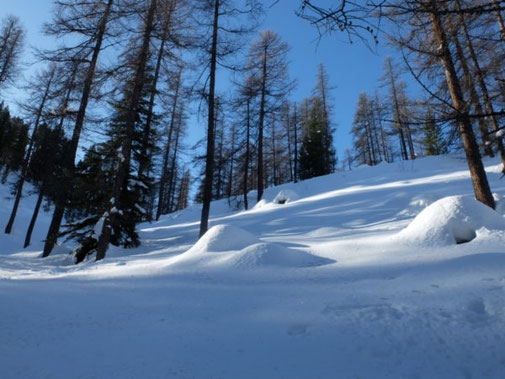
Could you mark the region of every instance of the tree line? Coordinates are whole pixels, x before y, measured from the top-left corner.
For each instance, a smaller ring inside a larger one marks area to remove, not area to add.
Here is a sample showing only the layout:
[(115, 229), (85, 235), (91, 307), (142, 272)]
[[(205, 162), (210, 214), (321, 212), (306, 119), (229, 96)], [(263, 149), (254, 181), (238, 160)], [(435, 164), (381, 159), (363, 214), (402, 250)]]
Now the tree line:
[[(389, 59), (385, 64), (384, 81), (389, 90), (387, 96), (364, 94), (359, 99), (353, 130), (355, 150), (345, 153), (348, 160), (356, 159), (363, 163), (375, 164), (382, 160), (389, 161), (398, 157), (402, 159), (413, 159), (423, 150), (429, 154), (441, 153), (454, 148), (461, 148), (466, 156), (476, 198), (494, 209), (495, 204), (481, 157), (499, 155), (505, 171), (505, 152), (502, 140), (505, 96), (504, 75), (502, 62), (505, 49), (505, 24), (503, 19), (504, 3), (497, 0), (428, 0), (404, 1), (394, 0), (358, 2), (337, 1), (331, 8), (323, 2), (315, 0), (302, 0), (298, 14), (319, 29), (322, 34), (340, 31), (346, 33), (351, 41), (358, 39), (372, 46), (386, 40), (398, 49), (403, 60), (402, 64), (414, 80), (424, 89), (425, 97), (411, 101), (405, 96), (404, 85), (398, 78), (398, 71)], [(415, 148), (416, 137), (421, 134), (421, 143)], [(397, 142), (391, 141), (391, 135)]]
[[(50, 256), (59, 238), (70, 238), (80, 243), (75, 252), (77, 263), (94, 254), (97, 261), (104, 258), (109, 246), (136, 247), (140, 242), (136, 229), (140, 222), (158, 220), (162, 215), (185, 208), (188, 204), (194, 178), (186, 157), (190, 153), (185, 138), (193, 104), (198, 102), (200, 117), (206, 119), (205, 138), (201, 140), (205, 153), (195, 158), (192, 165), (202, 167), (196, 198), (202, 205), (200, 236), (207, 231), (211, 200), (233, 197), (245, 210), (250, 206), (247, 194), (254, 189), (259, 202), (266, 187), (330, 173), (336, 166), (328, 77), (323, 65), (319, 67), (313, 93), (298, 105), (288, 99), (296, 83), (288, 75), (288, 44), (273, 30), (256, 31), (264, 11), (260, 1), (206, 0), (60, 0), (53, 3), (52, 20), (43, 26), (43, 34), (54, 39), (54, 47), (35, 51), (36, 59), (46, 65), (23, 86), (28, 99), (18, 104), (23, 117), (13, 116), (3, 102), (0, 108), (0, 161), (3, 182), (10, 180), (13, 194), (12, 210), (4, 232), (11, 234), (26, 182), (30, 182), (37, 193), (37, 200), (24, 245), (30, 245), (31, 235), (44, 199), (52, 215), (44, 244), (43, 257)], [(20, 61), (25, 32), (16, 16), (8, 16), (0, 22), (0, 91), (19, 82)], [(219, 71), (234, 72), (234, 82), (230, 89), (224, 89)]]

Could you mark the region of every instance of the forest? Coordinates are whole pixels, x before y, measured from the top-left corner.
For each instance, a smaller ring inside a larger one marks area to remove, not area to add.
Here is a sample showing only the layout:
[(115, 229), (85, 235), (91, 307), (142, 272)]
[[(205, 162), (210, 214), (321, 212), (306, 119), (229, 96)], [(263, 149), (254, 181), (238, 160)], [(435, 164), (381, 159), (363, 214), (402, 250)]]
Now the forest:
[[(78, 243), (75, 254), (77, 264), (92, 255), (99, 261), (105, 257), (110, 245), (132, 248), (140, 245), (137, 225), (183, 209), (193, 202), (202, 204), (199, 237), (207, 232), (212, 200), (226, 199), (236, 209), (250, 209), (248, 193), (254, 190), (259, 203), (266, 188), (367, 165), (371, 166), (458, 151), (465, 153), (476, 199), (494, 209), (495, 203), (481, 158), (499, 156), (505, 168), (505, 152), (502, 140), (505, 97), (505, 71), (502, 63), (505, 51), (504, 1), (493, 0), (446, 0), (335, 2), (308, 0), (294, 1), (290, 10), (313, 26), (322, 39), (343, 34), (350, 44), (361, 43), (373, 50), (384, 43), (395, 47), (397, 54), (384, 60), (383, 75), (375, 93), (362, 93), (357, 100), (352, 130), (353, 146), (337, 153), (334, 139), (336, 126), (331, 117), (339, 105), (332, 102), (333, 87), (324, 64), (319, 64), (312, 91), (303, 101), (294, 101), (291, 96), (297, 80), (289, 76), (289, 45), (272, 29), (259, 30), (262, 19), (269, 8), (259, 0), (59, 0), (52, 3), (52, 20), (43, 26), (43, 34), (55, 40), (53, 49), (38, 49), (33, 55), (43, 67), (25, 82), (21, 80), (23, 68), (21, 57), (26, 45), (22, 17), (6, 14), (0, 21), (0, 178), (11, 186), (12, 208), (4, 232), (11, 234), (26, 183), (33, 185), (38, 195), (23, 246), (27, 247), (42, 206), (53, 214), (44, 243), (43, 258), (50, 255), (58, 241), (68, 239)], [(193, 147), (186, 143), (188, 124), (196, 108), (205, 136)], [(19, 114), (13, 114), (4, 95), (11, 86), (22, 90), (28, 99), (19, 104)], [(408, 91), (407, 82), (423, 88), (414, 95)], [(222, 82), (234, 77), (229, 91), (222, 91)]]

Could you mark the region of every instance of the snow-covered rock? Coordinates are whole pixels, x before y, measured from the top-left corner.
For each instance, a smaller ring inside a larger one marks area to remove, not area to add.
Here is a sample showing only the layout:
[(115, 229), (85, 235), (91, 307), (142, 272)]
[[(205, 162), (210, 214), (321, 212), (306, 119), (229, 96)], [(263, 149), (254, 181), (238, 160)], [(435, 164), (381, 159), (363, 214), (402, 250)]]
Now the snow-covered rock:
[(398, 233), (397, 238), (406, 242), (410, 242), (418, 244), (441, 245), (447, 245), (468, 242), (476, 238), (480, 230), (484, 230), (491, 231), (496, 230), (505, 231), (505, 219), (499, 213), (474, 199), (467, 196), (450, 196), (441, 199), (426, 207), (405, 229)]

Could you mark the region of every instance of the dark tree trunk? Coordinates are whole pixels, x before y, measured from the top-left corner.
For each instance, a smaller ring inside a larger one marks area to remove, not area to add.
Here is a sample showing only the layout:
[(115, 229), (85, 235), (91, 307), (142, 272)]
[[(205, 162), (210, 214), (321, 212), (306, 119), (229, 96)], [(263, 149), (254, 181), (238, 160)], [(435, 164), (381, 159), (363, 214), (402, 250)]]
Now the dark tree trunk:
[(45, 189), (43, 184), (41, 188), (40, 188), (37, 200), (28, 229), (27, 230), (25, 238), (24, 247), (25, 248), (29, 246), (31, 242), (31, 238), (33, 231), (39, 212), (40, 208), (44, 195)]
[[(466, 40), (468, 49), (470, 53), (470, 56), (474, 65), (474, 69), (477, 81), (479, 84), (486, 109), (494, 131), (498, 131), (499, 127), (497, 119), (494, 113), (493, 107), (487, 88), (482, 70), (470, 36), (466, 24), (465, 16), (460, 13), (460, 19), (462, 27)], [(505, 149), (501, 138), (497, 138), (496, 141), (502, 164), (502, 173), (505, 173)], [(456, 1), (459, 9), (461, 9), (460, 2)]]
[[(151, 126), (153, 118), (153, 113), (157, 91), (157, 85), (160, 75), (161, 65), (165, 51), (165, 47), (170, 29), (172, 12), (175, 5), (175, 1), (171, 1), (164, 27), (160, 46), (156, 60), (155, 70), (153, 80), (148, 106), (148, 110), (141, 148), (140, 156), (145, 158), (148, 154), (148, 149), (149, 139), (151, 132)], [(139, 180), (142, 177), (146, 168), (147, 159), (142, 159), (139, 165), (138, 174)]]
[(182, 125), (182, 117), (183, 111), (181, 108), (179, 115), (178, 125), (175, 132), (175, 141), (174, 150), (172, 156), (170, 176), (168, 181), (169, 185), (168, 190), (168, 210), (173, 212), (174, 208), (175, 185), (177, 177), (177, 157), (180, 137)]
[[(480, 103), (479, 96), (476, 90), (474, 81), (469, 69), (463, 49), (460, 44), (459, 39), (455, 31), (453, 38), (454, 43), (464, 76), (467, 88), (468, 88), (470, 99), (473, 104), (475, 111), (477, 115), (483, 115), (483, 111), (482, 107)], [(478, 124), (481, 135), (484, 150), (484, 154), (488, 156), (494, 156), (493, 152), (487, 138), (489, 132), (487, 123), (485, 117), (478, 117)]]
[(493, 4), (495, 8), (495, 12), (499, 26), (502, 40), (505, 41), (505, 26), (503, 18), (501, 14), (500, 8), (498, 3), (496, 0), (492, 0)]
[(156, 220), (158, 221), (163, 211), (165, 200), (165, 194), (166, 186), (168, 178), (168, 166), (172, 141), (173, 131), (175, 127), (175, 119), (177, 110), (179, 94), (180, 89), (181, 81), (182, 70), (180, 69), (178, 73), (172, 107), (170, 124), (168, 134), (168, 139), (166, 148), (164, 154), (163, 161), (158, 200), (158, 204), (156, 216)]
[(261, 91), (259, 118), (258, 152), (257, 182), (257, 200), (258, 202), (262, 199), (264, 190), (264, 174), (263, 151), (263, 141), (265, 113), (266, 99), (267, 66), (267, 47), (265, 44), (264, 50), (262, 66)]
[(96, 261), (103, 259), (109, 246), (113, 229), (118, 221), (117, 212), (111, 211), (115, 208), (119, 209), (119, 201), (122, 192), (127, 181), (130, 167), (132, 143), (136, 118), (136, 113), (142, 90), (144, 84), (145, 70), (147, 63), (149, 51), (151, 36), (153, 30), (154, 18), (157, 5), (157, 0), (151, 0), (145, 23), (142, 44), (139, 54), (136, 67), (133, 87), (130, 101), (127, 112), (125, 126), (125, 134), (121, 143), (121, 154), (111, 193), (111, 209), (105, 218), (100, 236), (97, 243), (97, 248)]
[(298, 123), (297, 116), (297, 106), (295, 102), (294, 107), (294, 117), (293, 121), (294, 125), (294, 182), (296, 183), (298, 180), (298, 132), (297, 121)]
[(16, 187), (16, 195), (11, 214), (5, 229), (5, 234), (10, 234), (16, 217), (18, 208), (22, 195), (22, 193), (28, 170), (35, 141), (36, 134), (38, 129), (43, 110), (48, 97), (51, 85), (53, 79), (55, 74), (55, 70), (53, 69), (50, 74), (41, 102), (37, 110), (37, 114), (28, 149), (23, 162), (22, 171)]
[(244, 165), (243, 188), (244, 207), (246, 211), (248, 208), (248, 181), (249, 171), (250, 149), (250, 98), (247, 99), (246, 112), (246, 152)]
[(494, 199), (491, 192), (476, 140), (468, 113), (466, 109), (460, 83), (459, 81), (449, 47), (448, 40), (442, 24), (435, 0), (428, 0), (429, 10), (429, 15), (432, 26), (434, 37), (439, 48), (439, 57), (441, 61), (454, 108), (458, 115), (458, 123), (469, 168), (476, 198), (476, 199), (494, 209), (495, 205)]
[(212, 200), (212, 188), (214, 172), (214, 160), (215, 146), (214, 125), (215, 119), (214, 115), (215, 107), (215, 89), (216, 77), (217, 49), (218, 37), (220, 0), (215, 0), (214, 8), (213, 29), (210, 63), (210, 71), (209, 94), (207, 132), (207, 145), (206, 160), (205, 175), (203, 193), (203, 200), (199, 236), (201, 237), (207, 232), (210, 212), (210, 204)]
[(91, 59), (86, 75), (79, 108), (77, 113), (75, 126), (74, 128), (69, 150), (64, 162), (65, 176), (56, 197), (55, 204), (55, 208), (45, 242), (43, 253), (43, 257), (49, 256), (56, 242), (63, 217), (68, 195), (71, 188), (70, 182), (73, 176), (75, 165), (75, 161), (78, 145), (84, 122), (85, 116), (97, 63), (109, 18), (113, 4), (113, 0), (108, 0), (102, 19), (96, 33), (96, 40)]

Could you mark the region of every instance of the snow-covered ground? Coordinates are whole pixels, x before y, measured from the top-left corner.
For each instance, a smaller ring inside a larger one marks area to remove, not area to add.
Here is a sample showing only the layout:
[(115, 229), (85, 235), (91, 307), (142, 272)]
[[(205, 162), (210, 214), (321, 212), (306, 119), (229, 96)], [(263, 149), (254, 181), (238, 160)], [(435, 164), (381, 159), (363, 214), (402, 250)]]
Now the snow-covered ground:
[[(475, 201), (465, 161), (459, 156), (446, 156), (361, 168), (267, 190), (265, 200), (248, 211), (233, 211), (225, 200), (212, 203), (210, 231), (197, 243), (200, 209), (196, 206), (151, 224), (140, 225), (143, 246), (131, 250), (111, 249), (104, 261), (75, 265), (63, 245), (48, 259), (39, 258), (49, 216), (43, 213), (34, 234), (34, 245), (24, 251), (21, 247), (35, 198), (24, 199), (12, 236), (0, 235), (0, 378), (445, 378), (505, 378), (505, 219), (505, 186), (497, 160), (485, 161), (491, 186), (498, 202), (497, 213)], [(7, 188), (0, 187), (0, 221), (5, 225), (10, 207)]]

